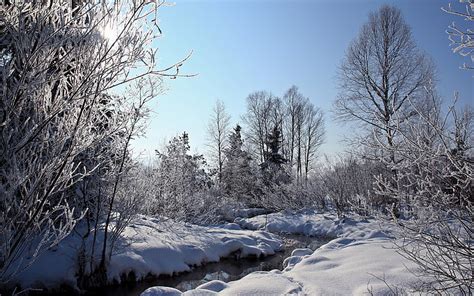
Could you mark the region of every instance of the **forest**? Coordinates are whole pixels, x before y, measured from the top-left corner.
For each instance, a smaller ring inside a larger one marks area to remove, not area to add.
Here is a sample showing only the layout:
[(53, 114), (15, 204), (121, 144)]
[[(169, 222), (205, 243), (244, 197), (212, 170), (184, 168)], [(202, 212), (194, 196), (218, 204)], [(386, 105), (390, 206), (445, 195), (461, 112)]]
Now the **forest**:
[[(456, 70), (472, 79), (467, 103), (459, 103), (458, 94), (448, 99), (438, 93), (437, 73), (443, 71), (416, 42), (400, 8), (380, 2), (378, 10), (368, 12), (358, 34), (347, 47), (337, 71), (338, 92), (329, 114), (289, 80), (286, 92), (276, 94), (272, 89), (251, 91), (241, 99), (245, 111), (232, 121), (226, 102), (217, 99), (207, 121), (205, 152), (192, 152), (193, 134), (184, 130), (155, 150), (151, 161), (144, 162), (133, 152), (133, 142), (146, 134), (154, 100), (165, 100), (168, 80), (193, 80), (196, 74), (185, 71), (194, 54), (185, 56), (180, 60), (163, 61), (157, 46), (163, 33), (158, 15), (168, 3), (161, 0), (101, 0), (4, 1), (0, 7), (0, 295), (182, 295), (312, 295), (471, 295), (474, 291), (473, 265), (474, 195), (474, 119), (472, 78), (474, 66), (474, 4), (472, 0), (447, 3), (438, 13), (452, 16), (454, 22), (436, 35), (446, 35), (446, 48), (466, 61)], [(258, 264), (260, 269), (234, 277), (200, 278), (179, 285), (172, 280), (231, 259)], [(329, 120), (351, 130), (347, 152), (328, 155), (320, 152), (330, 132)], [(285, 259), (270, 268), (261, 267), (267, 262), (279, 254)], [(311, 247), (307, 240), (318, 241), (317, 247)]]

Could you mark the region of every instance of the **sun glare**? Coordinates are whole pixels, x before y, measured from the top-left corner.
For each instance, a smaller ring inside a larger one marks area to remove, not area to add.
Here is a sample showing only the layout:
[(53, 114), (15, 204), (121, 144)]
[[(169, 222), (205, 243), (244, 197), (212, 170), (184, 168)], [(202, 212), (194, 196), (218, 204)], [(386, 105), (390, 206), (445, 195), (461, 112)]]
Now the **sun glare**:
[(112, 23), (108, 23), (100, 29), (101, 35), (109, 44), (115, 42), (119, 35), (117, 27)]

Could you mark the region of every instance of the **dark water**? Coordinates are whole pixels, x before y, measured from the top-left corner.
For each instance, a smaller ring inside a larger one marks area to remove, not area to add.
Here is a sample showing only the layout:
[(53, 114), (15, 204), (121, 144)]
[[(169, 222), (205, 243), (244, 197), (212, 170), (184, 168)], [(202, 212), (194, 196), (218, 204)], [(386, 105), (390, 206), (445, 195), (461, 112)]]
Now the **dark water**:
[(283, 268), (282, 264), (285, 258), (289, 257), (294, 249), (299, 248), (308, 248), (315, 250), (330, 240), (326, 238), (309, 237), (297, 235), (286, 235), (282, 236), (285, 246), (285, 250), (274, 255), (263, 258), (226, 258), (216, 263), (210, 263), (194, 268), (189, 272), (183, 273), (173, 276), (163, 276), (146, 279), (137, 283), (130, 283), (123, 285), (111, 286), (92, 291), (88, 291), (85, 295), (123, 296), (133, 296), (138, 295), (148, 288), (155, 286), (164, 286), (173, 287), (184, 292), (212, 280), (220, 280), (226, 282), (237, 280), (254, 271), (266, 271)]

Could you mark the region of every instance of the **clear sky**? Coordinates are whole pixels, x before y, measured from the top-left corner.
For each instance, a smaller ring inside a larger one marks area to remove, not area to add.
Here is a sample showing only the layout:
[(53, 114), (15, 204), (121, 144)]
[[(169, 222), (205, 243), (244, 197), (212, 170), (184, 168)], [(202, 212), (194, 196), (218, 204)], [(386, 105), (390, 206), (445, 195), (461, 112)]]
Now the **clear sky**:
[(140, 152), (144, 157), (149, 156), (167, 140), (184, 130), (189, 133), (193, 152), (205, 153), (206, 128), (215, 100), (221, 98), (232, 117), (232, 124), (242, 121), (241, 116), (245, 110), (245, 99), (249, 93), (259, 90), (271, 91), (274, 95), (281, 96), (292, 85), (298, 86), (301, 92), (325, 112), (327, 133), (326, 142), (322, 147), (322, 153), (333, 154), (344, 150), (343, 136), (351, 133), (350, 126), (342, 126), (332, 120), (331, 106), (337, 94), (336, 71), (351, 40), (356, 37), (361, 26), (367, 21), (369, 12), (376, 10), (383, 4), (391, 4), (400, 8), (407, 23), (411, 26), (413, 35), (419, 47), (427, 52), (433, 59), (437, 67), (439, 93), (447, 100), (451, 100), (455, 91), (459, 91), (464, 104), (474, 104), (473, 73), (458, 68), (468, 59), (452, 54), (445, 30), (452, 21), (462, 24), (462, 20), (442, 12), (440, 8), (447, 5), (448, 1), (428, 0), (375, 1), (363, 0), (241, 0), (189, 1), (177, 0), (174, 6), (161, 8), (160, 21), (163, 35), (157, 44), (160, 64), (166, 66), (184, 57), (192, 50), (193, 54), (183, 67), (182, 72), (199, 74), (195, 77), (164, 81), (168, 90), (151, 103), (153, 111), (146, 137), (133, 142), (135, 153)]

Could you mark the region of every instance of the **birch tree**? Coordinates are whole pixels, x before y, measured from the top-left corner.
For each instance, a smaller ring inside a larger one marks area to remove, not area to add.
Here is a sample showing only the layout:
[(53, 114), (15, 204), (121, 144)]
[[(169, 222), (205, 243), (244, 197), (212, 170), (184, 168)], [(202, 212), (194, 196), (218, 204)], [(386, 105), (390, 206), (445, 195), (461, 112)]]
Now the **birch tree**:
[(259, 91), (251, 94), (247, 97), (247, 111), (243, 118), (247, 128), (247, 138), (249, 143), (254, 149), (255, 156), (262, 162), (265, 160), (265, 153), (268, 152), (265, 145), (266, 137), (271, 131), (272, 127), (272, 122), (273, 96), (271, 93), (264, 91)]
[(230, 115), (226, 112), (224, 103), (222, 101), (218, 100), (215, 105), (208, 125), (208, 146), (210, 150), (211, 158), (213, 162), (217, 164), (217, 170), (218, 176), (217, 180), (220, 182), (222, 175), (222, 169), (224, 161), (224, 152), (228, 145), (228, 137), (230, 130)]
[[(377, 11), (370, 14), (368, 22), (363, 25), (358, 36), (350, 45), (339, 71), (339, 94), (334, 106), (336, 117), (341, 120), (358, 122), (369, 130), (374, 129), (377, 133), (381, 133), (388, 146), (394, 147), (398, 127), (416, 113), (412, 107), (417, 104), (406, 104), (409, 98), (414, 102), (423, 96), (424, 88), (434, 79), (433, 66), (428, 57), (417, 48), (412, 36), (410, 28), (405, 22), (399, 9), (389, 6), (383, 6)], [(395, 163), (395, 156), (393, 152), (389, 157), (391, 161)]]
[(304, 168), (305, 186), (307, 185), (308, 179), (308, 175), (311, 169), (311, 166), (316, 157), (316, 153), (319, 147), (323, 144), (324, 140), (325, 132), (324, 121), (322, 111), (318, 108), (311, 104), (307, 106), (307, 112), (306, 110), (307, 118), (304, 133), (304, 141), (303, 145), (304, 149)]
[(303, 99), (302, 95), (298, 92), (298, 88), (296, 86), (292, 86), (285, 94), (283, 97), (284, 103), (285, 101), (286, 113), (285, 132), (287, 135), (286, 141), (287, 143), (287, 151), (288, 159), (290, 167), (293, 167), (294, 155), (295, 145), (296, 139), (296, 117), (298, 105)]

